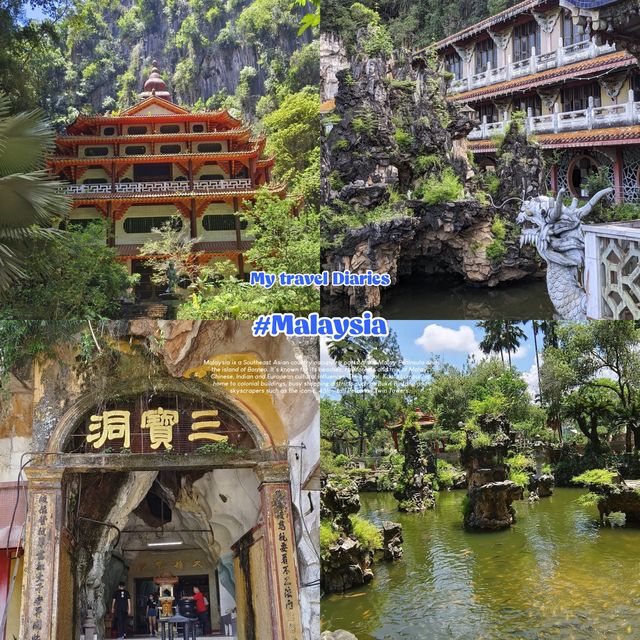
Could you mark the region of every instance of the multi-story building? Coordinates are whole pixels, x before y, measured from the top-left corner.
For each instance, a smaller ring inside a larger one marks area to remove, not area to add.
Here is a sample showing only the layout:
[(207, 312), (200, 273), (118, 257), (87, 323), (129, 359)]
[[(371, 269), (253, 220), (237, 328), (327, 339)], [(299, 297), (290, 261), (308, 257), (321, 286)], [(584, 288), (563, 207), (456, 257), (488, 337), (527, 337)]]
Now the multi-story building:
[[(153, 297), (149, 268), (139, 253), (141, 245), (153, 236), (152, 231), (179, 213), (179, 225), (196, 241), (192, 247), (206, 261), (228, 259), (235, 263), (241, 278), (247, 269), (242, 255), (252, 244), (251, 228), (239, 215), (246, 203), (254, 199), (259, 188), (269, 182), (274, 159), (263, 157), (265, 138), (252, 136), (250, 129), (224, 110), (212, 112), (190, 111), (172, 102), (171, 96), (155, 64), (137, 103), (119, 114), (80, 116), (56, 140), (56, 152), (49, 160), (51, 170), (69, 183), (65, 190), (73, 197), (72, 223), (83, 224), (102, 218), (108, 221), (108, 242), (117, 249), (120, 259), (128, 265), (130, 272), (142, 274), (139, 292), (142, 297)], [(273, 192), (284, 194), (283, 185), (269, 185)]]
[(451, 99), (467, 104), (476, 111), (478, 124), (469, 136), (469, 147), (482, 167), (494, 165), (498, 134), (502, 134), (514, 111), (525, 111), (527, 131), (534, 135), (550, 158), (549, 187), (555, 191), (563, 187), (579, 198), (586, 178), (600, 167), (604, 167), (614, 188), (616, 201), (640, 202), (640, 75), (635, 57), (604, 42), (600, 36), (593, 38), (588, 22), (584, 29), (573, 18), (570, 10), (561, 7), (558, 0), (526, 0), (513, 7), (444, 39), (435, 45), (446, 69), (454, 75), (450, 85)]

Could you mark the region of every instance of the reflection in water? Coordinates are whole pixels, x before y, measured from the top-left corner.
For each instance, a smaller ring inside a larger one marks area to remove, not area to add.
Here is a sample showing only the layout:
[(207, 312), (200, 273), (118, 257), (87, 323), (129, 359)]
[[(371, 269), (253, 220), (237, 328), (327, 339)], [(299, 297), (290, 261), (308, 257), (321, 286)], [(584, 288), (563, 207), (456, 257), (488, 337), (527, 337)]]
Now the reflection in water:
[(322, 599), (322, 629), (347, 629), (361, 640), (384, 639), (470, 639), (477, 640), (561, 638), (592, 639), (640, 638), (640, 584), (636, 577), (640, 555), (640, 530), (636, 528), (599, 528), (595, 510), (579, 506), (575, 501), (582, 491), (577, 489), (556, 489), (553, 497), (531, 504), (525, 501), (515, 503), (519, 521), (509, 531), (471, 534), (463, 529), (461, 511), (462, 491), (440, 493), (435, 511), (419, 515), (398, 513), (392, 494), (362, 494), (362, 514), (379, 524), (388, 519), (403, 523), (404, 559), (394, 564), (376, 564), (374, 580), (369, 586)]
[(413, 276), (402, 280), (395, 286), (385, 291), (383, 298), (382, 315), (388, 319), (396, 319), (435, 318), (443, 320), (454, 319), (490, 319), (495, 317), (514, 320), (543, 319), (552, 319), (554, 315), (554, 308), (548, 296), (545, 280), (522, 281), (507, 283), (495, 288), (475, 288), (464, 284), (460, 281), (442, 276)]

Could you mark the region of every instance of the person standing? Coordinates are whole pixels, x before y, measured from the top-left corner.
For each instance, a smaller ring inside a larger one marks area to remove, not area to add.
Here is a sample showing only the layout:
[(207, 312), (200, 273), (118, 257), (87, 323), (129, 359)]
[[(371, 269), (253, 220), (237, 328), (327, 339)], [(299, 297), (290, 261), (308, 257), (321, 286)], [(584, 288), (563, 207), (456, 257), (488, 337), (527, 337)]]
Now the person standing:
[(158, 626), (158, 600), (155, 594), (150, 594), (147, 599), (146, 616), (148, 621), (149, 631), (150, 635), (153, 637), (157, 636)]
[(202, 627), (202, 633), (206, 635), (209, 632), (208, 627), (208, 615), (207, 611), (208, 603), (206, 598), (197, 586), (193, 586), (193, 596), (192, 598), (195, 602), (196, 613), (199, 621)]
[(111, 611), (113, 615), (115, 615), (117, 623), (117, 631), (119, 639), (126, 638), (126, 630), (127, 620), (131, 613), (131, 600), (129, 592), (126, 590), (124, 581), (119, 581), (118, 588), (113, 595)]

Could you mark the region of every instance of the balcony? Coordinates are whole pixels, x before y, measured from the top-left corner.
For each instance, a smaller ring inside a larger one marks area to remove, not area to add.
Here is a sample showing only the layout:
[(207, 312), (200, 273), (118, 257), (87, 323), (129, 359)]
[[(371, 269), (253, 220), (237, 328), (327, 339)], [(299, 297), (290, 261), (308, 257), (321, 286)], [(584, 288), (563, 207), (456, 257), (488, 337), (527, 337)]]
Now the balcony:
[[(574, 111), (560, 112), (557, 102), (553, 113), (539, 116), (533, 116), (530, 111), (525, 121), (525, 126), (528, 133), (537, 134), (558, 133), (568, 131), (578, 131), (640, 124), (640, 102), (635, 101), (634, 91), (630, 90), (627, 102), (615, 105), (595, 107), (593, 98), (589, 98), (589, 106), (584, 109)], [(502, 122), (487, 122), (486, 117), (468, 136), (468, 140), (485, 140), (505, 133), (510, 122), (505, 112)]]
[(587, 317), (594, 319), (640, 319), (640, 220), (624, 222), (583, 226), (585, 237), (585, 270), (584, 279), (587, 296)]
[(450, 89), (453, 94), (474, 89), (486, 87), (490, 85), (574, 63), (582, 60), (589, 59), (615, 52), (615, 45), (606, 44), (599, 46), (592, 40), (585, 41), (564, 46), (560, 37), (557, 50), (546, 54), (537, 54), (534, 49), (531, 56), (527, 59), (509, 63), (505, 66), (493, 68), (489, 67), (486, 71), (461, 79), (452, 81)]
[(91, 184), (69, 185), (62, 188), (62, 192), (72, 196), (87, 195), (113, 195), (142, 194), (174, 194), (198, 192), (206, 193), (230, 190), (248, 190), (253, 188), (252, 180), (248, 178), (241, 179), (217, 180), (195, 180), (192, 185), (187, 181), (137, 182), (124, 182), (116, 183), (114, 188), (109, 184)]

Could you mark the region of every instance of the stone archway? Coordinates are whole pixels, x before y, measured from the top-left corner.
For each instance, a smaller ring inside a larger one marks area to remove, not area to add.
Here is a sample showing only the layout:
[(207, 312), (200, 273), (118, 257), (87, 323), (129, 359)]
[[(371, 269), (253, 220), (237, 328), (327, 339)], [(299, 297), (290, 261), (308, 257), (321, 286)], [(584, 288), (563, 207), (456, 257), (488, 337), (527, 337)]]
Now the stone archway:
[[(202, 478), (190, 485), (191, 495), (179, 495), (175, 501), (196, 520), (211, 528), (212, 545), (217, 543), (216, 553), (233, 550), (238, 616), (238, 638), (276, 640), (302, 636), (289, 472), (285, 449), (272, 446), (268, 428), (256, 420), (249, 408), (236, 402), (217, 387), (200, 381), (164, 379), (154, 381), (153, 390), (178, 393), (197, 398), (205, 397), (221, 405), (241, 422), (255, 443), (255, 449), (238, 456), (227, 457), (212, 453), (159, 458), (149, 453), (73, 453), (67, 451), (67, 443), (98, 401), (98, 394), (86, 393), (62, 415), (48, 441), (46, 450), (27, 471), (29, 503), (25, 549), (25, 578), (22, 595), (20, 640), (46, 640), (79, 635), (81, 621), (89, 605), (99, 617), (104, 611), (105, 570), (116, 546), (119, 534), (161, 473), (200, 474)], [(255, 478), (251, 493), (255, 502), (254, 517), (240, 521), (230, 505), (226, 513), (215, 510), (216, 500), (211, 498), (219, 487), (213, 478), (227, 469)], [(118, 481), (105, 497), (105, 507), (78, 537), (73, 514), (82, 504), (74, 489), (74, 479), (92, 476), (118, 476)], [(111, 389), (115, 396), (146, 391), (145, 380)]]

